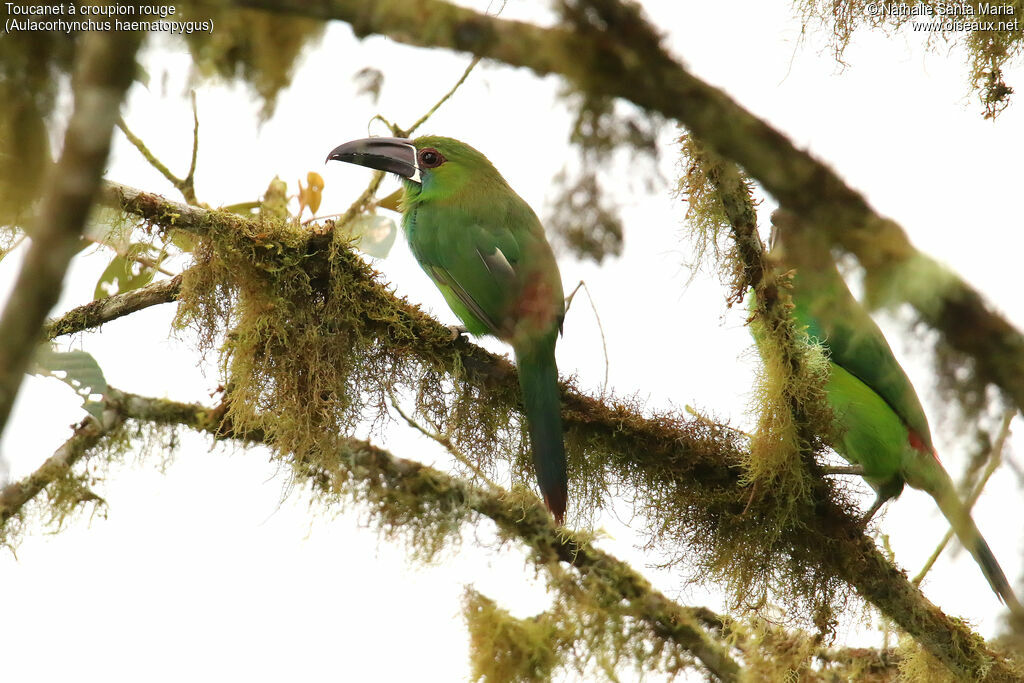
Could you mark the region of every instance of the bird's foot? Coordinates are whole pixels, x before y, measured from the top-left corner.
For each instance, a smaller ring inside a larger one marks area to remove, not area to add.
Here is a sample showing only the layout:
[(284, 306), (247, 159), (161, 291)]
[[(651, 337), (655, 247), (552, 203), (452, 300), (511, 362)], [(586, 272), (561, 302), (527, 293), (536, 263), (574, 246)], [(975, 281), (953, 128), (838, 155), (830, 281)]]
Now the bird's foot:
[(871, 520), (888, 499), (878, 496), (871, 507), (860, 519), (858, 523), (862, 531), (864, 531)]
[(463, 335), (468, 333), (467, 328), (461, 325), (449, 325), (448, 328), (451, 334), (449, 341), (453, 342)]

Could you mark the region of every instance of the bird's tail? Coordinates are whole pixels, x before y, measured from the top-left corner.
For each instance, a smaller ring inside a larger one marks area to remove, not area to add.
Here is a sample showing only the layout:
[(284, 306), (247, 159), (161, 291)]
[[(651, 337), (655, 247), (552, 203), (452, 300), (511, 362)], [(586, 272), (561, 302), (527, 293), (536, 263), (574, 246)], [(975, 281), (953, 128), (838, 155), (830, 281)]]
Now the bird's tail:
[(515, 350), (516, 360), (537, 479), (546, 505), (558, 523), (562, 525), (567, 504), (567, 473), (561, 421), (557, 370), (554, 353), (556, 336), (550, 334), (550, 338)]
[(932, 482), (932, 486), (928, 487), (939, 508), (950, 524), (952, 529), (964, 547), (972, 556), (983, 573), (992, 589), (1000, 599), (1017, 618), (1024, 619), (1024, 611), (1002, 569), (966, 507), (961, 501), (949, 476), (943, 470), (941, 479)]

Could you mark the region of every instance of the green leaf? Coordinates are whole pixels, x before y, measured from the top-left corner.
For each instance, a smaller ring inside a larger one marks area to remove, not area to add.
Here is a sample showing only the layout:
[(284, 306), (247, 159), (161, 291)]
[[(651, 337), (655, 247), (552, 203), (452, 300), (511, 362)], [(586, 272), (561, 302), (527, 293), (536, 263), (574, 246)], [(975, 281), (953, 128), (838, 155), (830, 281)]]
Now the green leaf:
[[(152, 246), (141, 243), (131, 244), (124, 255), (115, 256), (101, 275), (94, 291), (94, 300), (133, 290), (151, 283), (156, 271), (153, 267), (138, 262), (134, 257), (145, 256), (150, 256), (154, 250)], [(166, 254), (161, 253), (153, 260), (157, 265), (165, 258)]]
[(386, 258), (396, 239), (397, 229), (395, 221), (385, 216), (363, 214), (354, 218), (347, 226), (350, 235), (355, 238), (355, 246), (365, 253), (377, 258)]
[(83, 408), (97, 419), (101, 419), (103, 406), (101, 402), (90, 400), (90, 396), (96, 394), (102, 395), (108, 393), (108, 387), (102, 370), (93, 356), (87, 352), (76, 350), (63, 352), (57, 351), (47, 342), (39, 347), (29, 368), (29, 372), (36, 375), (53, 377), (70, 386), (83, 401)]

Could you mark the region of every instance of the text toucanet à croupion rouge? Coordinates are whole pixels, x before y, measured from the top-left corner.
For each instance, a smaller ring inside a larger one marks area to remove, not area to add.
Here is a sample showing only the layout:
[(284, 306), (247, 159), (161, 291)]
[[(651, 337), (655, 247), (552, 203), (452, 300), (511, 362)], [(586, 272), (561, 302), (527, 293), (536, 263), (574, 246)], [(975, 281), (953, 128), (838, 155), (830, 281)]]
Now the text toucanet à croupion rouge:
[(16, 31), (53, 31), (67, 33), (83, 31), (150, 31), (191, 34), (197, 32), (213, 32), (214, 23), (212, 19), (178, 21), (168, 18), (176, 15), (177, 7), (170, 5), (101, 4), (95, 5), (68, 3), (41, 5), (27, 5), (5, 2), (6, 13), (5, 30), (9, 33)]

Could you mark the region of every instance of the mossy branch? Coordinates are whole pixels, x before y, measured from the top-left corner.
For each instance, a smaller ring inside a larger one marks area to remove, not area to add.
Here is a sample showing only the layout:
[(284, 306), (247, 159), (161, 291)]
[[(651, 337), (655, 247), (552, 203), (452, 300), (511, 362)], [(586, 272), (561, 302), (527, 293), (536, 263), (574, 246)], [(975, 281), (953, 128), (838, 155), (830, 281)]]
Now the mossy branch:
[[(750, 490), (742, 485), (744, 455), (731, 431), (702, 420), (686, 421), (672, 414), (644, 417), (634, 405), (598, 400), (563, 384), (562, 393), (567, 450), (576, 454), (583, 443), (602, 461), (585, 465), (603, 472), (602, 476), (636, 490), (638, 504), (651, 510), (655, 535), (678, 543), (680, 553), (718, 578), (728, 577), (729, 554), (764, 544), (761, 508), (747, 508)], [(518, 386), (512, 364), (462, 339), (452, 342), (447, 328), (386, 289), (358, 257), (342, 246), (331, 247), (331, 235), (309, 235), (305, 245), (297, 248), (301, 259), (273, 244), (260, 242), (267, 228), (257, 220), (226, 212), (189, 207), (124, 186), (108, 184), (103, 194), (104, 201), (165, 229), (180, 229), (207, 236), (218, 234), (257, 241), (260, 254), (279, 254), (280, 265), (265, 263), (263, 268), (306, 268), (313, 277), (344, 277), (357, 291), (359, 337), (370, 337), (402, 354), (411, 354), (423, 364), (466, 382), (499, 410), (518, 410)], [(812, 505), (801, 522), (779, 530), (772, 548), (784, 548), (796, 570), (812, 572), (798, 582), (810, 595), (837, 580), (845, 582), (953, 670), (975, 678), (986, 672), (991, 680), (1014, 680), (1008, 665), (961, 622), (949, 618), (923, 597), (860, 530), (841, 504), (817, 490)], [(778, 577), (778, 567), (767, 559), (766, 577)], [(570, 456), (570, 472), (584, 464)]]
[(181, 289), (183, 273), (172, 278), (152, 283), (143, 287), (93, 301), (73, 309), (57, 319), (48, 321), (44, 326), (44, 335), (46, 339), (52, 339), (58, 336), (84, 331), (152, 306), (176, 301)]
[[(835, 243), (855, 255), (871, 277), (883, 284), (890, 302), (905, 301), (954, 348), (976, 360), (979, 379), (999, 387), (1024, 409), (1024, 337), (968, 283), (912, 246), (900, 225), (879, 215), (858, 192), (847, 185), (831, 168), (795, 146), (786, 136), (739, 105), (725, 93), (694, 76), (661, 45), (661, 37), (635, 5), (614, 0), (561, 0), (557, 4), (564, 16), (564, 24), (549, 29), (486, 15), (439, 0), (327, 0), (313, 4), (297, 0), (235, 0), (237, 5), (287, 14), (348, 22), (359, 37), (377, 33), (414, 46), (449, 48), (532, 70), (539, 75), (560, 74), (576, 88), (592, 94), (619, 97), (676, 120), (720, 154), (738, 164), (780, 202), (781, 206), (831, 234)], [(906, 282), (921, 282), (920, 273), (928, 273), (927, 286), (907, 287)]]
[(122, 423), (121, 416), (115, 411), (106, 410), (104, 414), (103, 424), (90, 415), (77, 425), (72, 436), (63, 444), (34, 472), (23, 480), (8, 484), (0, 490), (0, 538), (3, 537), (3, 528), (11, 518), (18, 514), (24, 506), (36, 497), (48, 486), (67, 474), (73, 465), (91, 449), (98, 444), (103, 437)]
[(112, 134), (122, 100), (135, 74), (135, 55), (141, 42), (141, 35), (133, 32), (86, 32), (77, 50), (74, 84), (74, 108), (66, 131), (60, 159), (52, 169), (34, 226), (32, 241), (0, 319), (0, 434), (4, 427), (47, 314), (58, 299), (69, 262), (75, 253), (106, 164)]
[[(538, 567), (550, 571), (560, 563), (572, 566), (577, 574), (573, 586), (602, 596), (605, 607), (647, 624), (649, 635), (691, 652), (717, 680), (736, 681), (741, 669), (728, 653), (729, 647), (718, 641), (693, 611), (668, 599), (625, 563), (594, 547), (587, 540), (556, 526), (537, 498), (499, 489), (478, 487), (422, 464), (398, 457), (359, 439), (346, 439), (333, 459), (315, 466), (300, 465), (300, 471), (328, 498), (343, 494), (408, 505), (407, 495), (415, 496), (415, 508), (435, 507), (443, 514), (454, 514), (462, 520), (470, 510), (494, 521), (503, 537), (519, 540), (531, 550), (531, 557)], [(90, 417), (80, 424), (71, 438), (33, 474), (0, 490), (0, 527), (50, 484), (63, 477), (77, 460), (130, 419), (162, 426), (184, 426), (223, 439), (237, 439), (247, 443), (263, 441), (264, 434), (236, 433), (221, 409), (140, 396), (112, 388), (104, 398), (104, 424)], [(364, 486), (374, 492), (361, 492)]]
[(727, 230), (733, 244), (720, 267), (731, 274), (729, 306), (740, 302), (752, 293), (750, 324), (764, 363), (756, 382), (758, 427), (751, 441), (748, 470), (753, 486), (751, 498), (758, 494), (776, 500), (779, 511), (776, 524), (793, 524), (809, 500), (808, 489), (827, 484), (808, 480), (808, 468), (816, 469), (814, 453), (822, 447), (820, 435), (830, 432), (831, 416), (827, 409), (824, 386), (827, 379), (823, 357), (789, 315), (792, 305), (786, 292), (786, 274), (779, 275), (767, 257), (757, 229), (757, 218), (751, 183), (734, 163), (724, 159), (692, 136), (683, 135), (680, 140), (685, 167), (677, 192), (689, 203), (687, 218), (703, 251), (712, 244), (718, 254), (718, 232)]
[[(729, 656), (727, 647), (715, 642), (685, 610), (656, 590), (629, 566), (595, 547), (581, 537), (556, 526), (549, 515), (532, 495), (528, 499), (509, 493), (502, 495), (451, 477), (420, 463), (399, 458), (370, 444), (352, 439), (343, 460), (360, 479), (400, 491), (413, 491), (422, 502), (447, 507), (451, 505), (464, 506), (492, 520), (503, 536), (521, 541), (530, 549), (533, 562), (549, 571), (551, 564), (563, 563), (572, 566), (579, 575), (573, 582), (575, 587), (586, 586), (587, 592), (612, 594), (616, 599), (606, 600), (607, 606), (648, 624), (652, 635), (690, 652), (720, 681), (737, 681), (740, 670), (738, 664)], [(325, 485), (335, 478), (331, 472), (311, 472), (315, 481)]]

